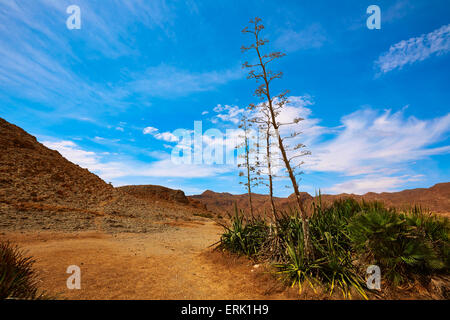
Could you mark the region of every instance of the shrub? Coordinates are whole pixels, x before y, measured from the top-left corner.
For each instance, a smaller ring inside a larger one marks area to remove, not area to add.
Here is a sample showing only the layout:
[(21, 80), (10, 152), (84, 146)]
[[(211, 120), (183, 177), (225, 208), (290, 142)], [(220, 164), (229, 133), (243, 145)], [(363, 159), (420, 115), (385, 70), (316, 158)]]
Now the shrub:
[(336, 289), (340, 290), (344, 298), (351, 297), (351, 288), (355, 288), (360, 295), (367, 299), (364, 289), (364, 280), (358, 273), (353, 263), (350, 240), (346, 231), (347, 220), (360, 210), (359, 204), (353, 200), (344, 200), (336, 201), (331, 207), (323, 208), (319, 197), (318, 204), (313, 207), (313, 214), (310, 219), (310, 237), (313, 248), (313, 259), (306, 259), (304, 250), (301, 220), (295, 217), (283, 218), (280, 222), (280, 233), (285, 235), (286, 249), (285, 262), (275, 264), (279, 274), (284, 274), (292, 281), (291, 286), (298, 284), (300, 292), (302, 288), (302, 283), (307, 283), (315, 290), (316, 285), (323, 284), (331, 295)]
[(450, 241), (449, 243), (450, 225), (448, 217), (440, 217), (435, 215), (423, 213), (421, 208), (417, 207), (414, 207), (410, 214), (406, 216), (406, 218), (408, 225), (415, 227), (419, 232), (423, 234), (426, 239), (435, 251), (438, 257), (440, 257), (442, 264), (436, 267), (448, 272), (450, 265)]
[(340, 290), (344, 298), (351, 297), (352, 288), (367, 300), (363, 270), (368, 264), (375, 264), (381, 267), (383, 275), (393, 284), (397, 285), (406, 281), (413, 275), (428, 275), (439, 272), (448, 272), (450, 247), (448, 238), (450, 229), (448, 219), (426, 214), (419, 208), (413, 208), (408, 214), (398, 213), (393, 209), (386, 209), (381, 202), (361, 202), (351, 199), (338, 200), (328, 207), (322, 206), (320, 195), (313, 205), (313, 212), (309, 220), (309, 230), (313, 256), (307, 260), (304, 247), (302, 221), (297, 212), (293, 211), (288, 213), (278, 212), (278, 218), (271, 224), (261, 218), (247, 219), (235, 209), (235, 214), (231, 219), (230, 226), (224, 226), (225, 230), (220, 241), (222, 248), (273, 264), (278, 274), (289, 280), (292, 286), (298, 285), (300, 292), (304, 284), (310, 285), (315, 292), (317, 286), (324, 286), (331, 294), (336, 290)]
[(263, 219), (259, 219), (249, 220), (245, 219), (244, 215), (239, 213), (237, 209), (235, 209), (235, 216), (230, 216), (231, 226), (221, 225), (225, 228), (225, 232), (221, 235), (220, 243), (223, 248), (235, 253), (245, 254), (250, 257), (258, 253), (262, 244), (265, 240), (268, 231), (268, 227)]
[[(349, 233), (354, 248), (368, 263), (379, 265), (388, 279), (395, 285), (405, 282), (412, 273), (424, 273), (444, 268), (444, 264), (436, 247), (441, 236), (442, 226), (437, 220), (427, 219), (423, 213), (418, 212), (408, 215), (396, 213), (395, 209), (377, 208), (369, 208), (369, 210), (361, 212), (352, 219), (348, 227)], [(448, 244), (448, 241), (443, 244)]]
[(39, 292), (37, 284), (37, 276), (32, 268), (34, 261), (31, 257), (27, 257), (17, 246), (13, 245), (9, 242), (0, 242), (0, 300), (9, 299), (40, 299), (44, 298), (44, 293)]

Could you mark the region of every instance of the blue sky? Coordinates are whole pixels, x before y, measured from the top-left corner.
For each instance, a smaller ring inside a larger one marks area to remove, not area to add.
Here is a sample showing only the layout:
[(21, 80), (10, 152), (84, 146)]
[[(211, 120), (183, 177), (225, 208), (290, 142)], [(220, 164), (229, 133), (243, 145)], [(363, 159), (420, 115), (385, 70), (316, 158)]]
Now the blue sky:
[[(270, 41), (265, 50), (282, 50), (288, 54), (271, 67), (284, 72), (284, 77), (274, 84), (273, 92), (290, 89), (291, 103), (283, 116), (287, 119), (300, 115), (306, 119), (301, 125), (302, 139), (313, 154), (305, 160), (301, 189), (313, 194), (318, 188), (327, 193), (381, 191), (393, 191), (407, 188), (428, 187), (436, 183), (450, 181), (450, 54), (450, 7), (447, 0), (410, 1), (404, 0), (376, 1), (194, 1), (132, 0), (128, 1), (36, 0), (2, 0), (0, 4), (0, 116), (26, 130), (73, 162), (89, 169), (115, 185), (136, 184), (160, 184), (194, 194), (210, 189), (222, 192), (243, 193), (236, 166), (221, 164), (174, 165), (170, 157), (175, 141), (173, 133), (176, 129), (194, 130), (194, 121), (202, 121), (203, 130), (235, 128), (238, 116), (249, 103), (257, 102), (252, 94), (256, 84), (247, 78), (240, 65), (253, 56), (241, 54), (240, 46), (249, 43), (249, 38), (240, 32), (254, 15), (261, 17), (266, 28), (264, 34)], [(373, 3), (381, 7), (381, 30), (368, 30), (366, 8)], [(75, 4), (81, 8), (81, 30), (68, 30), (66, 7)], [(275, 193), (282, 197), (293, 191), (285, 187), (286, 181), (279, 180)]]

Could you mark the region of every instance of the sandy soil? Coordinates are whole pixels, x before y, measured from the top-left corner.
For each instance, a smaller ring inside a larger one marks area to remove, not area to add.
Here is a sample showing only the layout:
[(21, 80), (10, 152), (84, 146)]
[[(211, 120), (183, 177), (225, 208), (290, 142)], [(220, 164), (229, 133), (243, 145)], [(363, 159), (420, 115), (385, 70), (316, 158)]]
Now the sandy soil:
[[(211, 250), (207, 247), (217, 241), (221, 228), (211, 221), (203, 222), (174, 222), (171, 227), (163, 232), (151, 233), (128, 233), (108, 234), (98, 231), (89, 231), (66, 233), (61, 232), (7, 233), (0, 235), (0, 239), (8, 239), (17, 243), (37, 260), (35, 266), (42, 280), (42, 288), (51, 294), (56, 294), (59, 299), (280, 299), (295, 298), (291, 291), (287, 291), (261, 268), (255, 268), (250, 261), (229, 256)], [(78, 265), (81, 269), (81, 290), (68, 290), (65, 282), (69, 276), (66, 272), (68, 265)]]

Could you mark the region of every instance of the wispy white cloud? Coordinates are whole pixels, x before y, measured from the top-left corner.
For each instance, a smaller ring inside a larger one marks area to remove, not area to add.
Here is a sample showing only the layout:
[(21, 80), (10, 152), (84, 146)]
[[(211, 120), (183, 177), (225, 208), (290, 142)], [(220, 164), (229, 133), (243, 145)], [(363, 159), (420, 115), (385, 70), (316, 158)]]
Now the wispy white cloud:
[[(303, 119), (299, 124), (284, 125), (279, 128), (282, 135), (288, 135), (296, 131), (301, 131), (302, 133), (300, 139), (306, 144), (311, 145), (317, 138), (333, 129), (323, 127), (319, 125), (320, 119), (312, 117), (312, 111), (310, 106), (314, 105), (314, 101), (312, 97), (308, 95), (302, 96), (288, 96), (288, 102), (277, 116), (277, 121), (282, 124), (292, 123), (293, 119), (299, 118)], [(249, 118), (256, 117), (262, 117), (259, 107), (252, 111), (250, 111), (235, 105), (224, 105), (218, 104), (213, 110), (217, 113), (211, 120), (214, 124), (229, 123), (235, 126), (239, 123), (240, 119), (245, 112)], [(274, 103), (276, 103), (278, 99), (274, 99)]]
[(158, 129), (154, 127), (149, 126), (149, 127), (144, 128), (143, 130), (143, 134), (152, 134), (158, 131)]
[(243, 71), (239, 68), (235, 68), (218, 71), (192, 72), (163, 64), (158, 66), (149, 68), (142, 74), (134, 74), (130, 76), (135, 80), (129, 82), (127, 88), (133, 92), (147, 96), (163, 97), (167, 98), (185, 96), (192, 93), (214, 90), (219, 86), (243, 77)]
[(188, 164), (174, 164), (167, 154), (158, 153), (155, 157), (159, 160), (148, 163), (134, 160), (129, 158), (94, 152), (85, 150), (71, 140), (49, 140), (41, 142), (49, 148), (57, 151), (70, 161), (97, 174), (103, 179), (107, 181), (124, 181), (128, 177), (160, 177), (183, 178), (203, 178), (216, 176), (230, 171), (230, 167), (224, 166), (215, 166)]
[[(287, 123), (296, 118), (303, 118), (299, 123), (281, 127), (280, 133), (284, 136), (299, 130), (301, 135), (289, 140), (291, 146), (301, 143), (306, 145), (306, 149), (311, 151), (312, 155), (296, 158), (299, 162), (304, 161), (302, 168), (308, 172), (325, 172), (339, 175), (343, 181), (327, 189), (328, 192), (345, 191), (358, 193), (371, 191), (392, 190), (408, 182), (418, 178), (419, 174), (412, 171), (411, 166), (414, 162), (436, 155), (450, 153), (450, 146), (447, 142), (450, 135), (450, 114), (433, 119), (422, 120), (412, 116), (406, 118), (404, 114), (407, 107), (394, 113), (390, 110), (378, 111), (367, 108), (363, 108), (342, 118), (340, 125), (333, 127), (328, 127), (321, 125), (321, 119), (313, 117), (311, 106), (315, 104), (311, 96), (288, 96), (289, 101), (278, 116), (278, 122)], [(214, 118), (216, 124), (227, 123), (237, 124), (240, 117), (246, 110), (237, 106), (219, 105), (214, 109), (221, 116)], [(295, 156), (297, 151), (289, 151), (289, 156)]]
[(419, 61), (422, 61), (434, 55), (442, 55), (448, 53), (450, 50), (450, 24), (442, 26), (438, 29), (426, 34), (413, 38), (407, 40), (403, 40), (391, 46), (388, 51), (382, 54), (375, 63), (381, 73), (386, 73), (395, 69), (401, 69), (406, 65), (412, 64)]
[(402, 18), (409, 14), (413, 9), (415, 9), (418, 4), (413, 2), (409, 0), (399, 0), (394, 2), (389, 6), (385, 9), (383, 7), (382, 16), (382, 21), (383, 23), (390, 22), (401, 19)]
[[(103, 85), (84, 79), (78, 72), (74, 72), (69, 66), (78, 63), (79, 59), (73, 50), (72, 44), (65, 28), (65, 20), (66, 16), (64, 2), (47, 0), (29, 2), (25, 5), (17, 1), (8, 1), (0, 3), (0, 53), (0, 92), (7, 92), (9, 96), (16, 96), (22, 99), (28, 99), (35, 103), (44, 103), (48, 109), (58, 109), (60, 117), (91, 118), (93, 109), (92, 105), (101, 106), (108, 105), (116, 107), (124, 107), (125, 103), (116, 99), (123, 94), (120, 90), (113, 90)], [(90, 42), (90, 38), (86, 35), (87, 46), (98, 47)], [(89, 106), (91, 112), (83, 113), (85, 105)]]
[(143, 129), (143, 134), (149, 134), (153, 136), (154, 138), (168, 142), (178, 142), (178, 139), (173, 133), (169, 132), (159, 132), (159, 130), (157, 128), (153, 127), (147, 127)]
[(162, 30), (161, 36), (173, 37), (171, 29), (176, 17), (175, 9), (164, 0), (146, 1), (141, 0), (125, 1), (112, 0), (107, 3), (82, 0), (76, 2), (81, 7), (82, 26), (81, 30), (68, 31), (64, 23), (68, 16), (65, 9), (74, 2), (67, 0), (40, 0), (23, 2), (14, 0), (0, 2), (0, 62), (0, 95), (45, 105), (45, 108), (32, 110), (35, 114), (43, 117), (51, 113), (57, 117), (98, 119), (103, 112), (120, 111), (137, 104), (148, 104), (151, 97), (172, 98), (215, 89), (219, 86), (240, 77), (240, 71), (235, 68), (216, 71), (193, 72), (165, 65), (161, 65), (149, 68), (141, 72), (134, 72), (123, 70), (120, 81), (105, 82), (86, 75), (82, 70), (80, 56), (86, 56), (93, 60), (108, 61), (119, 57), (139, 55), (132, 46), (133, 34), (128, 31), (137, 24), (143, 25), (147, 30)]
[(160, 133), (157, 133), (154, 135), (156, 139), (161, 140), (168, 142), (178, 142), (178, 138), (173, 134), (170, 132), (164, 132)]
[(287, 52), (294, 52), (300, 50), (319, 48), (323, 46), (327, 40), (327, 37), (325, 31), (321, 25), (316, 23), (309, 26), (302, 30), (297, 31), (290, 29), (282, 31), (280, 36), (275, 40), (275, 45), (280, 48)]
[(89, 151), (85, 151), (79, 148), (75, 142), (68, 140), (61, 140), (59, 141), (41, 141), (44, 145), (51, 149), (56, 150), (62, 154), (65, 157), (76, 163), (81, 164), (84, 166), (91, 166), (99, 162), (99, 156), (94, 152)]
[(342, 193), (364, 194), (368, 192), (389, 192), (394, 191), (402, 187), (407, 183), (413, 181), (418, 181), (423, 177), (420, 175), (416, 175), (412, 176), (408, 175), (398, 176), (374, 176), (370, 175), (363, 178), (355, 179), (336, 184), (329, 188), (325, 188), (323, 191), (327, 193), (337, 194)]
[[(123, 2), (118, 0), (110, 0), (106, 6), (103, 2), (95, 2), (87, 0), (79, 0), (75, 3), (81, 8), (82, 28), (79, 33), (71, 32), (71, 36), (78, 35), (83, 37), (83, 42), (87, 45), (87, 49), (112, 58), (127, 54), (131, 54), (134, 50), (130, 44), (122, 40), (129, 38), (129, 27), (139, 21), (139, 23), (150, 29), (159, 28), (167, 33), (174, 21), (174, 10), (171, 10), (164, 0), (145, 1), (141, 0)], [(28, 1), (25, 6), (23, 1), (11, 0), (3, 2), (0, 6), (5, 15), (2, 20), (14, 25), (16, 27), (9, 30), (18, 30), (23, 38), (36, 33), (41, 33), (52, 42), (56, 41), (59, 46), (63, 45), (64, 50), (70, 48), (68, 35), (65, 29), (65, 21), (68, 16), (65, 9), (74, 3), (70, 0), (42, 0)]]
[(210, 166), (206, 165), (184, 164), (174, 164), (170, 158), (166, 160), (159, 161), (151, 164), (141, 170), (143, 176), (156, 177), (173, 177), (196, 178), (200, 178), (211, 177), (219, 175), (219, 174), (229, 172), (230, 168), (226, 166)]
[(214, 123), (218, 123), (219, 121), (226, 122), (230, 122), (236, 125), (237, 124), (239, 123), (241, 116), (245, 113), (245, 109), (237, 106), (231, 105), (225, 105), (219, 104), (215, 107), (214, 107), (213, 111), (217, 113), (211, 120)]
[(278, 122), (282, 124), (291, 123), (294, 119), (299, 118), (304, 119), (297, 124), (288, 125), (280, 127), (280, 133), (283, 135), (288, 135), (296, 131), (301, 132), (298, 139), (304, 144), (309, 146), (313, 145), (318, 138), (325, 133), (329, 133), (332, 128), (328, 128), (319, 125), (320, 119), (313, 117), (311, 108), (315, 103), (312, 97), (308, 95), (302, 96), (292, 96), (288, 97), (288, 102), (281, 111), (277, 118)]
[(404, 118), (404, 111), (392, 112), (387, 110), (380, 114), (372, 109), (363, 109), (341, 118), (341, 126), (333, 138), (321, 143), (316, 144), (311, 148), (313, 153), (305, 167), (310, 170), (326, 172), (336, 172), (351, 176), (366, 174), (371, 174), (404, 165), (409, 161), (418, 160), (430, 156), (450, 152), (450, 145), (434, 146), (436, 143), (445, 142), (450, 132), (450, 114), (430, 120), (420, 120), (414, 117)]

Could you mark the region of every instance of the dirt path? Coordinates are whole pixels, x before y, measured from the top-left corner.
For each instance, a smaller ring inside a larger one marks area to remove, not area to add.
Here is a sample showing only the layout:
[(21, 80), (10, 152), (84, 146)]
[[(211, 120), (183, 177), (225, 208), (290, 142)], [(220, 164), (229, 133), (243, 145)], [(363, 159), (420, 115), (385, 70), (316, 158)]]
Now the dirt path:
[[(217, 241), (221, 230), (214, 222), (180, 223), (164, 232), (148, 234), (123, 234), (111, 235), (98, 232), (64, 233), (43, 232), (39, 233), (9, 234), (1, 236), (17, 243), (36, 259), (36, 267), (42, 279), (42, 288), (65, 299), (284, 299), (289, 298), (287, 293), (283, 292), (278, 283), (258, 268), (254, 268), (249, 261), (225, 256), (220, 253), (211, 251), (208, 246)], [(69, 276), (66, 272), (68, 265), (78, 265), (81, 269), (81, 290), (68, 290), (65, 282)]]

